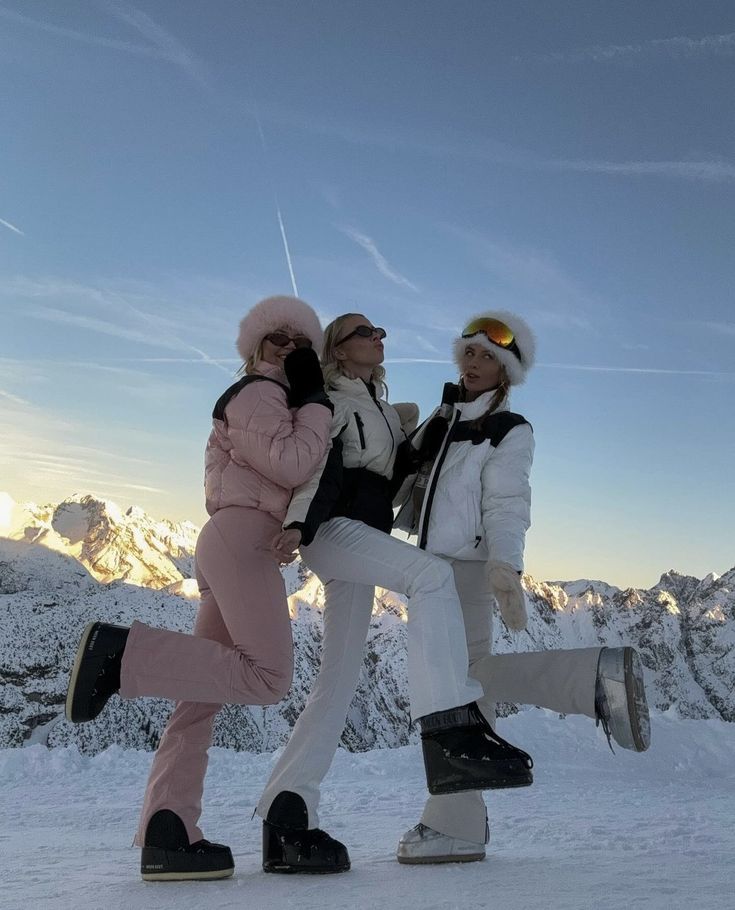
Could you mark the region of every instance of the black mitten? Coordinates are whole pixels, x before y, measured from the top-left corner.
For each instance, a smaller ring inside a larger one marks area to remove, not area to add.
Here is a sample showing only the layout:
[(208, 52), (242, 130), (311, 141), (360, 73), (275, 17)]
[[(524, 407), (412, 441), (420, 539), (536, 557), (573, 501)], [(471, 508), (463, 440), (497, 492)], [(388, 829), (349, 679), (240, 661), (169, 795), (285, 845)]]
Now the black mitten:
[(290, 393), (289, 398), (291, 406), (297, 408), (309, 403), (316, 403), (324, 405), (333, 411), (333, 407), (325, 392), (324, 385), (324, 379), (316, 352), (310, 348), (298, 348), (287, 355), (284, 361), (284, 370), (290, 386)]

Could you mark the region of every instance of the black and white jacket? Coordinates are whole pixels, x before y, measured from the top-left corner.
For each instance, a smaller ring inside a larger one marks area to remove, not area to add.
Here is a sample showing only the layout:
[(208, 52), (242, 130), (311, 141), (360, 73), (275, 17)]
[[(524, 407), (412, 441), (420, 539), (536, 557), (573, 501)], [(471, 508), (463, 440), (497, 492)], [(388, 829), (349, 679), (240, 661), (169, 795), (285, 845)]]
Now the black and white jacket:
[[(403, 503), (396, 520), (396, 527), (418, 536), (418, 544), (429, 552), (449, 558), (465, 560), (493, 560), (507, 563), (517, 570), (522, 571), (526, 530), (530, 525), (531, 489), (529, 479), (534, 450), (532, 426), (521, 416), (504, 409), (491, 414), (478, 429), (473, 423), (486, 413), (495, 391), (485, 393), (472, 402), (460, 402), (455, 405), (448, 430), (434, 462), (419, 515), (415, 516), (410, 491), (405, 484), (400, 498)], [(415, 446), (420, 445), (422, 431), (428, 420), (412, 439)]]
[(331, 380), (327, 392), (334, 406), (332, 426), (332, 448), (312, 478), (294, 492), (283, 524), (283, 528), (299, 528), (302, 532), (302, 544), (309, 544), (321, 523), (335, 516), (344, 516), (362, 521), (389, 534), (393, 519), (392, 503), (394, 475), (397, 453), (406, 451), (409, 446), (407, 435), (417, 425), (418, 407), (413, 404), (392, 405), (377, 395), (374, 384), (338, 375)]

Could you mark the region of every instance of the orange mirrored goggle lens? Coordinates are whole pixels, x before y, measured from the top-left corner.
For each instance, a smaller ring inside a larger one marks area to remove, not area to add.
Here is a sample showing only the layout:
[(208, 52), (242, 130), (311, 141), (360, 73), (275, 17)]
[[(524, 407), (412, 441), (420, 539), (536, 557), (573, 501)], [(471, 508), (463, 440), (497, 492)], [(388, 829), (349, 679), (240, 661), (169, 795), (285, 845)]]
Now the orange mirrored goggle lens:
[(464, 329), (462, 333), (462, 338), (468, 338), (479, 333), (484, 334), (490, 341), (499, 346), (505, 348), (509, 348), (514, 347), (515, 336), (509, 327), (499, 320), (491, 319), (477, 319), (468, 324)]

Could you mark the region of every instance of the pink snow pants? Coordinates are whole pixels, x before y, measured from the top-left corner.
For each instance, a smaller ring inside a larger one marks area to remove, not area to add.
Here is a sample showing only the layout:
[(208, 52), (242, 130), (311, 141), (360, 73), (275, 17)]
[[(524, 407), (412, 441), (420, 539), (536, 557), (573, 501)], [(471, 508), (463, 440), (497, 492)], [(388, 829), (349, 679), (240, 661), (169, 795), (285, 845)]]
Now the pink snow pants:
[(201, 599), (193, 635), (153, 628), (136, 621), (131, 628), (121, 665), (121, 697), (156, 696), (174, 699), (178, 702), (165, 729), (153, 761), (135, 843), (142, 846), (148, 819), (159, 809), (168, 808), (180, 815), (192, 843), (204, 836), (198, 826), (204, 780), (215, 715), (224, 703), (272, 705), (285, 696), (291, 684), (293, 661), (291, 629), (283, 578), (268, 545), (280, 530), (282, 524), (269, 513), (235, 506), (218, 510), (203, 527), (196, 546), (196, 573)]

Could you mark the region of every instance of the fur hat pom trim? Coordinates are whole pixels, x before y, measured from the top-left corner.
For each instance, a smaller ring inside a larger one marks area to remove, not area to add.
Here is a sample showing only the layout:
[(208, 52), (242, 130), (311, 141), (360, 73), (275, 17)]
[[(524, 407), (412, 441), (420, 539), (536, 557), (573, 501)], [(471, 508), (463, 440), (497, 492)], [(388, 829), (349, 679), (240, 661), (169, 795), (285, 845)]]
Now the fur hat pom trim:
[(265, 298), (256, 304), (242, 319), (236, 344), (238, 352), (244, 361), (251, 357), (264, 336), (279, 329), (289, 329), (294, 332), (308, 337), (317, 353), (321, 352), (323, 335), (317, 314), (306, 302), (296, 297), (283, 295)]
[[(521, 356), (520, 360), (515, 353), (491, 342), (484, 334), (480, 333), (472, 337), (471, 343), (480, 345), (488, 350), (504, 367), (511, 385), (520, 385), (524, 383), (528, 372), (535, 362), (536, 344), (535, 337), (529, 325), (521, 317), (507, 311), (494, 311), (476, 315), (467, 320), (466, 324), (479, 319), (493, 319), (504, 323), (512, 331)], [(453, 342), (453, 351), (455, 362), (460, 367), (465, 346), (471, 341), (460, 336)]]

